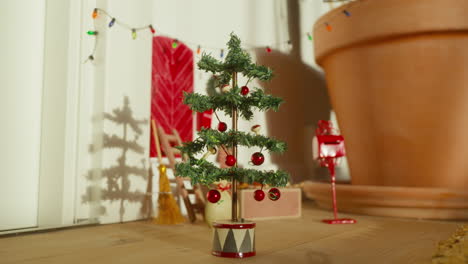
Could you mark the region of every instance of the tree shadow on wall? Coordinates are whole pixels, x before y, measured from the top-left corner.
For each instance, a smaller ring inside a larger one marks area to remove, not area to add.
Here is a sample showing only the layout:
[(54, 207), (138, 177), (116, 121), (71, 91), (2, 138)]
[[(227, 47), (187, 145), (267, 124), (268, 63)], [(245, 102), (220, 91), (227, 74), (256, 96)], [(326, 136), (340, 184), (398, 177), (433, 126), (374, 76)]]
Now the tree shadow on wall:
[(293, 56), (276, 51), (267, 54), (262, 50), (257, 50), (257, 59), (259, 63), (267, 66), (273, 69), (275, 76), (274, 81), (261, 84), (267, 92), (284, 99), (285, 103), (281, 105), (279, 112), (270, 111), (266, 113), (267, 126), (269, 135), (270, 136), (283, 140), (288, 144), (288, 151), (281, 155), (272, 155), (272, 161), (290, 173), (293, 181), (298, 182), (313, 178), (319, 178), (319, 174), (323, 173), (319, 166), (314, 162), (312, 150), (312, 140), (315, 134), (315, 130), (318, 120), (329, 120), (331, 109), (326, 89), (326, 85), (321, 73), (300, 61)]
[(267, 92), (283, 98), (285, 102), (277, 113), (270, 111), (266, 113), (267, 126), (269, 135), (288, 142), (288, 151), (280, 156), (272, 154), (272, 161), (291, 174), (292, 181), (296, 182), (314, 178), (322, 178), (326, 172), (320, 168), (313, 159), (312, 148), (312, 140), (315, 134), (315, 130), (318, 120), (329, 120), (331, 107), (323, 73), (304, 63), (300, 54), (300, 44), (302, 35), (299, 27), (300, 16), (298, 0), (288, 0), (288, 7), (289, 32), (292, 49), (288, 54), (277, 51), (266, 52), (264, 48), (256, 50), (257, 63), (273, 68), (275, 78), (270, 82), (260, 83)]
[[(131, 189), (131, 180), (137, 178), (148, 180), (148, 170), (146, 166), (145, 158), (141, 159), (141, 166), (134, 166), (128, 165), (129, 154), (144, 154), (144, 147), (138, 144), (138, 140), (143, 132), (140, 126), (148, 124), (146, 119), (139, 120), (134, 118), (130, 105), (129, 98), (125, 95), (122, 108), (115, 108), (112, 112), (112, 114), (104, 113), (104, 120), (110, 121), (122, 129), (121, 136), (115, 135), (103, 134), (102, 147), (95, 147), (95, 145), (90, 145), (89, 152), (92, 154), (99, 153), (106, 148), (121, 152), (116, 161), (115, 165), (107, 168), (102, 168), (98, 174), (95, 170), (89, 170), (86, 177), (90, 184), (82, 198), (82, 203), (93, 203), (97, 201), (107, 201), (111, 203), (118, 202), (120, 206), (119, 210), (120, 222), (123, 222), (123, 218), (125, 213), (125, 202), (142, 204), (140, 211), (141, 215), (145, 215), (152, 210), (151, 196), (144, 195), (147, 193), (151, 193), (151, 189), (143, 193), (137, 189)], [(97, 214), (102, 215), (107, 214), (107, 208), (101, 204)], [(106, 183), (105, 188), (101, 188), (103, 180)], [(129, 138), (133, 135), (133, 140)]]

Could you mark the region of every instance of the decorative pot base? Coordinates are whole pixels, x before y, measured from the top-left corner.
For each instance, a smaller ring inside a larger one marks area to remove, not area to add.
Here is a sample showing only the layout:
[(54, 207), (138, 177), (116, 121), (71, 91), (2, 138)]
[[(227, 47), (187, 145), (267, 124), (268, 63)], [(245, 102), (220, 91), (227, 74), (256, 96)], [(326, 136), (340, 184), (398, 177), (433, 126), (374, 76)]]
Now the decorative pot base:
[(220, 257), (231, 258), (242, 258), (251, 257), (256, 255), (256, 253), (255, 251), (251, 252), (243, 253), (223, 252), (218, 251), (214, 251), (213, 250), (212, 255)]
[(242, 258), (251, 257), (256, 255), (255, 246), (255, 223), (250, 221), (245, 221), (233, 222), (229, 220), (213, 222), (213, 228), (214, 232), (213, 241), (212, 255), (220, 257), (233, 258)]
[[(343, 184), (336, 184), (337, 205), (340, 212), (344, 212), (369, 215), (424, 219), (468, 219), (468, 191), (457, 189), (431, 188), (406, 187), (370, 186)], [(306, 197), (315, 200), (320, 208), (332, 209), (332, 203), (330, 193), (330, 183), (306, 181), (303, 188)]]
[(323, 223), (332, 224), (353, 224), (357, 222), (355, 219), (345, 218), (341, 218), (339, 219), (326, 219), (322, 220)]

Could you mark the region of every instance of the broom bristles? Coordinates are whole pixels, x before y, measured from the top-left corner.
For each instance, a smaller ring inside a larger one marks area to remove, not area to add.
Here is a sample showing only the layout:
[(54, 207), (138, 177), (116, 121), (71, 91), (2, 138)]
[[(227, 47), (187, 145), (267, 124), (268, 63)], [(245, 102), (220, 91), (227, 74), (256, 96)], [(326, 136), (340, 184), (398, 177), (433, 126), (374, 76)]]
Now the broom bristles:
[(166, 173), (166, 167), (162, 163), (159, 167), (160, 178), (159, 181), (159, 185), (158, 206), (159, 204), (158, 212), (158, 216), (154, 219), (155, 223), (160, 224), (165, 224), (169, 225), (173, 224), (177, 224), (185, 222), (185, 219), (180, 212), (180, 210), (171, 192), (169, 180)]

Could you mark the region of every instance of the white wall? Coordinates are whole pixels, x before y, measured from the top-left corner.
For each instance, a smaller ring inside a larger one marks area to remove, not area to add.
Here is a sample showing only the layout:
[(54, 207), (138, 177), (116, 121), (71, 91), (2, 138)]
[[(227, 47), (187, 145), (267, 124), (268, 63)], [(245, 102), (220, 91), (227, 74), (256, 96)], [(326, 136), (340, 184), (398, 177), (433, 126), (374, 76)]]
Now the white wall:
[(46, 0), (45, 39), (43, 73), (44, 84), (43, 93), (43, 103), (41, 121), (41, 157), (40, 170), (38, 224), (41, 228), (59, 226), (66, 223), (73, 224), (73, 215), (65, 214), (66, 209), (73, 205), (67, 196), (74, 196), (73, 192), (67, 191), (66, 185), (70, 185), (70, 178), (74, 179), (72, 175), (65, 171), (65, 167), (67, 155), (71, 150), (67, 148), (67, 142), (72, 142), (71, 138), (67, 137), (66, 131), (67, 119), (67, 106), (70, 102), (66, 100), (68, 93), (72, 91), (68, 85), (69, 69), (68, 65), (70, 51), (68, 46), (70, 31), (70, 19), (69, 15), (70, 1), (58, 0)]
[[(96, 218), (103, 223), (134, 220), (139, 218), (140, 201), (130, 202), (126, 198), (123, 203), (125, 209), (121, 216), (121, 198), (109, 201), (104, 193), (108, 188), (106, 182), (106, 169), (116, 166), (118, 158), (122, 156), (122, 148), (103, 148), (103, 133), (123, 138), (124, 132), (122, 127), (103, 118), (102, 113), (112, 114), (113, 109), (121, 107), (125, 96), (129, 97), (133, 118), (150, 120), (150, 101), (152, 38), (148, 31), (138, 32), (138, 40), (132, 40), (129, 31), (117, 25), (111, 29), (107, 28), (108, 20), (101, 17), (96, 20), (96, 28), (99, 32), (99, 43), (95, 56), (95, 62), (81, 65), (79, 77), (80, 91), (78, 130), (76, 182), (76, 207), (75, 216), (77, 220)], [(87, 0), (82, 2), (80, 17), (82, 21), (81, 34), (81, 58), (86, 58), (93, 45), (92, 37), (87, 36), (83, 33), (94, 27), (90, 14), (95, 6), (104, 9), (117, 18), (130, 25), (144, 26), (150, 23), (155, 27), (158, 34), (177, 38), (196, 50), (197, 45), (201, 44), (205, 51), (217, 56), (226, 43), (231, 32), (238, 34), (247, 46), (263, 47), (272, 43), (284, 43), (289, 39), (288, 30), (287, 6), (285, 0), (241, 0), (237, 1), (219, 0), (194, 1), (188, 0), (143, 0), (139, 1), (119, 0)], [(305, 32), (310, 31), (315, 19), (332, 7), (319, 1), (299, 1), (301, 9), (302, 61), (314, 67), (312, 42), (307, 39)], [(144, 154), (127, 151), (125, 157), (125, 165), (148, 169), (149, 125), (142, 125), (142, 135), (135, 141), (144, 148)], [(139, 176), (129, 176), (130, 192), (144, 192), (146, 188), (146, 180)], [(195, 70), (195, 91), (203, 92), (209, 75)], [(240, 129), (249, 130), (252, 124), (262, 124), (266, 129), (264, 113), (258, 113), (253, 121), (240, 123)], [(246, 166), (252, 152), (241, 148), (240, 153), (241, 164)], [(89, 187), (93, 188), (95, 201), (84, 203), (83, 197)], [(288, 45), (276, 45), (276, 49), (286, 53), (290, 51)], [(127, 139), (132, 139), (134, 135), (129, 129)], [(274, 164), (268, 163), (264, 168), (275, 168)], [(95, 150), (92, 154), (88, 151), (91, 144)], [(85, 175), (92, 175), (93, 180), (87, 179)], [(121, 180), (117, 184), (121, 188)]]
[[(127, 182), (117, 181), (117, 185), (130, 184), (129, 193), (146, 191), (146, 173), (149, 144), (149, 124), (139, 124), (142, 132), (138, 139), (130, 128), (125, 133), (122, 126), (105, 118), (104, 114), (113, 114), (113, 110), (123, 106), (124, 98), (128, 97), (133, 118), (150, 120), (150, 104), (152, 37), (149, 30), (138, 32), (138, 38), (133, 41), (128, 30), (117, 25), (110, 29), (106, 26), (110, 21), (101, 16), (93, 22), (91, 15), (93, 8), (100, 7), (129, 25), (145, 26), (150, 23), (155, 26), (157, 33), (180, 39), (195, 50), (200, 43), (205, 51), (217, 56), (233, 31), (240, 36), (246, 47), (262, 47), (276, 43), (283, 43), (288, 40), (287, 0), (241, 0), (237, 1), (223, 0), (192, 1), (188, 0), (80, 0), (43, 0), (39, 1), (8, 0), (0, 2), (0, 29), (6, 37), (0, 43), (0, 51), (2, 56), (0, 85), (2, 93), (0, 100), (0, 114), (3, 130), (1, 137), (0, 229), (33, 226), (45, 227), (86, 223), (98, 220), (104, 223), (133, 220), (140, 218), (141, 195), (130, 202), (127, 196), (122, 203), (118, 196), (111, 200), (106, 196), (107, 184), (106, 171), (117, 165), (125, 147), (111, 148), (104, 146), (103, 135), (126, 137), (142, 147), (143, 153), (125, 151), (125, 166), (144, 169), (140, 176), (130, 175)], [(299, 1), (301, 13), (301, 53), (303, 62), (316, 68), (313, 58), (313, 46), (306, 36), (316, 18), (331, 7), (319, 1)], [(93, 38), (84, 33), (95, 27), (100, 32), (94, 63), (83, 63), (93, 48)], [(203, 92), (209, 75), (195, 70), (195, 91)], [(261, 124), (265, 129), (265, 113), (258, 113), (253, 121), (240, 123), (240, 129), (247, 130), (254, 124)], [(252, 151), (240, 149), (240, 163), (246, 165)], [(289, 45), (275, 45), (275, 49), (285, 53), (289, 52)], [(268, 162), (264, 168), (275, 168), (275, 164)], [(85, 195), (91, 187), (91, 198)], [(121, 214), (121, 204), (125, 209)]]
[(2, 129), (0, 141), (0, 230), (31, 227), (36, 226), (37, 222), (38, 190), (39, 175), (41, 123), (41, 115), (43, 79), (44, 25), (45, 9), (45, 1), (8, 0), (0, 2), (0, 31), (2, 35), (0, 43), (0, 85), (1, 89), (0, 104), (0, 121)]
[[(107, 34), (106, 56), (105, 103), (104, 113), (112, 113), (113, 109), (123, 106), (124, 97), (128, 97), (132, 116), (136, 120), (147, 120), (139, 126), (143, 133), (134, 141), (144, 149), (143, 153), (139, 153), (129, 150), (123, 153), (123, 148), (117, 149), (104, 149), (103, 168), (116, 167), (119, 158), (125, 157), (125, 166), (143, 169), (148, 168), (149, 146), (150, 97), (151, 85), (151, 73), (152, 35), (149, 30), (140, 31), (135, 41), (130, 36), (130, 31), (117, 27)], [(152, 2), (148, 0), (140, 0), (137, 5), (132, 1), (124, 0), (116, 1), (108, 1), (108, 11), (130, 24), (145, 26), (151, 21), (151, 14)], [(101, 222), (115, 222), (120, 213), (121, 203), (125, 209), (122, 219), (124, 221), (134, 220), (140, 217), (139, 212), (142, 205), (143, 196), (138, 196), (136, 201), (132, 202), (127, 198), (105, 203), (107, 214), (101, 218)], [(123, 126), (104, 120), (104, 133), (117, 136), (122, 139), (126, 136), (126, 141), (133, 141), (136, 134), (128, 125), (126, 133)], [(146, 189), (146, 183), (147, 169), (142, 175), (128, 174), (130, 196), (136, 193), (144, 193)], [(103, 188), (108, 189), (107, 184), (102, 184)]]
[[(47, 0), (34, 1), (1, 1), (1, 26), (7, 37), (1, 44), (2, 59), (1, 68), (1, 122), (5, 124), (2, 136), (0, 200), (0, 230), (30, 227), (44, 228), (92, 222), (98, 220), (105, 223), (139, 219), (142, 195), (133, 202), (124, 201), (125, 211), (120, 218), (120, 201), (100, 200), (101, 191), (94, 192), (92, 201), (85, 202), (84, 197), (89, 186), (97, 190), (107, 190), (104, 171), (119, 164), (122, 148), (101, 148), (104, 134), (123, 137), (123, 127), (103, 118), (105, 114), (112, 114), (114, 109), (122, 107), (125, 97), (129, 99), (132, 115), (139, 120), (149, 120), (151, 69), (151, 35), (149, 30), (139, 33), (137, 40), (132, 40), (129, 32), (116, 26), (106, 33), (108, 22), (101, 17), (95, 21), (101, 36), (95, 55), (95, 63), (82, 64), (93, 47), (92, 39), (84, 33), (94, 26), (90, 15), (94, 7), (101, 7), (128, 23), (134, 25), (148, 25), (151, 21), (152, 1), (96, 1), (92, 0), (74, 1)], [(142, 132), (136, 142), (144, 150), (140, 153), (126, 152), (125, 166), (143, 169), (139, 176), (129, 175), (130, 192), (145, 193), (148, 162), (149, 128), (148, 123), (138, 124)], [(126, 140), (135, 141), (135, 133), (128, 127)], [(98, 150), (90, 153), (90, 146)], [(86, 175), (94, 175), (92, 180)]]
[[(151, 83), (151, 53), (152, 35), (149, 30), (139, 31), (137, 39), (133, 41), (130, 31), (117, 24), (109, 30), (108, 26), (109, 20), (101, 14), (96, 20), (96, 28), (99, 32), (99, 41), (95, 56), (95, 62), (85, 64), (82, 69), (83, 84), (81, 88), (84, 94), (81, 104), (88, 109), (81, 113), (81, 121), (86, 128), (81, 132), (79, 152), (86, 158), (81, 158), (78, 170), (77, 181), (76, 219), (82, 219), (98, 217), (100, 222), (104, 223), (134, 220), (139, 218), (143, 198), (141, 194), (146, 191), (146, 180), (149, 164), (148, 160), (149, 152), (150, 91)], [(117, 1), (107, 1), (88, 1), (83, 7), (82, 19), (84, 24), (83, 32), (93, 28), (91, 16), (94, 7), (102, 8), (117, 18), (118, 21), (131, 25), (144, 26), (151, 23), (151, 13), (152, 1), (146, 0), (137, 2), (121, 0)], [(135, 140), (137, 134), (127, 125), (125, 131), (123, 122), (122, 124), (103, 117), (107, 115), (115, 115), (114, 110), (123, 108), (124, 98), (128, 98), (131, 115), (134, 119), (147, 121), (138, 125), (142, 132)], [(129, 141), (133, 141), (143, 149), (142, 153), (135, 152), (119, 143), (114, 147), (106, 146), (103, 140), (104, 135), (117, 137)], [(115, 179), (119, 190), (129, 184), (128, 192), (122, 197), (108, 186), (108, 182)], [(82, 42), (88, 52), (92, 49), (92, 37), (85, 36)], [(130, 167), (144, 171), (139, 175), (125, 172)], [(90, 187), (94, 191), (93, 198), (85, 195)], [(112, 176), (108, 173), (113, 169), (118, 172)], [(83, 59), (89, 55), (83, 51)], [(93, 181), (85, 176), (93, 175)], [(94, 151), (88, 152), (91, 145)], [(123, 178), (129, 179), (127, 183)]]

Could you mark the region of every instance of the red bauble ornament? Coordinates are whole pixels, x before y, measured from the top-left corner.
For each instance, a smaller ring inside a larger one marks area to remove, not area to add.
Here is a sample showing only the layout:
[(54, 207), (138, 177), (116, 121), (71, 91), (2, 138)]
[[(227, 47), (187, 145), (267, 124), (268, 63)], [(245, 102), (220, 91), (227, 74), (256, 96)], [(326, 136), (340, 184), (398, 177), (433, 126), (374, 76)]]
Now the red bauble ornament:
[(265, 194), (263, 190), (256, 190), (254, 193), (254, 199), (257, 201), (261, 201), (265, 198)]
[(249, 88), (246, 86), (242, 86), (241, 89), (241, 94), (244, 96), (248, 94), (249, 92)]
[(221, 195), (219, 191), (217, 190), (210, 190), (207, 194), (207, 200), (212, 203), (215, 203), (219, 201), (221, 197)]
[(227, 155), (226, 157), (225, 164), (228, 166), (234, 166), (236, 163), (236, 158), (232, 155)]
[(281, 195), (280, 191), (276, 188), (271, 188), (268, 193), (268, 195), (269, 199), (273, 201), (277, 201), (280, 197)]
[(253, 164), (258, 166), (259, 165), (263, 164), (264, 162), (264, 155), (262, 153), (258, 152), (257, 152), (252, 155), (251, 160)]
[(227, 129), (227, 124), (223, 122), (220, 122), (218, 125), (218, 130), (222, 132), (226, 131)]

